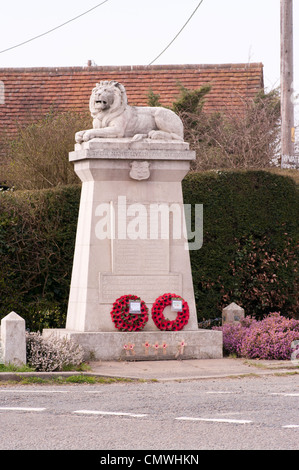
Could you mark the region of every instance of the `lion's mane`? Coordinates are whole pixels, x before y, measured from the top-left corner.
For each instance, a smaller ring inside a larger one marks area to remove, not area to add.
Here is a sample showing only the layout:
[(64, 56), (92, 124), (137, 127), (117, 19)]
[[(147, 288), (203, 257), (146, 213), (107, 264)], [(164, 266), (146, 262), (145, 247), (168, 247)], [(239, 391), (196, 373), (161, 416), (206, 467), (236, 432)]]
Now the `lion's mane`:
[[(96, 87), (93, 88), (90, 98), (89, 106), (91, 115), (94, 119), (98, 119), (101, 123), (101, 127), (108, 127), (110, 122), (116, 117), (123, 113), (127, 106), (127, 96), (126, 91), (123, 85), (115, 81), (102, 81), (96, 84)], [(100, 111), (95, 108), (95, 100), (97, 95), (104, 90), (113, 93), (114, 97), (113, 104), (108, 108), (110, 109)]]

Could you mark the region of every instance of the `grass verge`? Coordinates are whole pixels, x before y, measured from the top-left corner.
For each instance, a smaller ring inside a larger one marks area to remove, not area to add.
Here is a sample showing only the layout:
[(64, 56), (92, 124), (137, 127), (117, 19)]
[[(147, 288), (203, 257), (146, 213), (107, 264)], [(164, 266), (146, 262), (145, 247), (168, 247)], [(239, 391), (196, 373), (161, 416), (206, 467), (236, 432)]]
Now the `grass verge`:
[(19, 385), (36, 384), (49, 385), (82, 384), (107, 384), (123, 382), (127, 383), (134, 382), (142, 382), (145, 380), (123, 378), (109, 377), (96, 376), (81, 374), (77, 374), (64, 377), (65, 376), (60, 375), (48, 377), (43, 377), (32, 375), (26, 376), (19, 374), (14, 379), (8, 378), (7, 380), (3, 379), (0, 381), (0, 385), (10, 384), (14, 383)]

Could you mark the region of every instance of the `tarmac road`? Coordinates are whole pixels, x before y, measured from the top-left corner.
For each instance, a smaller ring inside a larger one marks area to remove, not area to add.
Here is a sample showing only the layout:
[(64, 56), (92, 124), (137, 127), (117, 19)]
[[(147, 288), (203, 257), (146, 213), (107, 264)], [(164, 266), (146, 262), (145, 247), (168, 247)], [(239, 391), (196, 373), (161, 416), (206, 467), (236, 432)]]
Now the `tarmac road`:
[(280, 376), (263, 374), (222, 378), (212, 377), (207, 380), (183, 380), (123, 382), (103, 385), (18, 385), (0, 384), (0, 450), (97, 450), (96, 459), (100, 459), (103, 451), (151, 450), (154, 454), (160, 450), (233, 450), (260, 450), (299, 449), (299, 375), (284, 374)]

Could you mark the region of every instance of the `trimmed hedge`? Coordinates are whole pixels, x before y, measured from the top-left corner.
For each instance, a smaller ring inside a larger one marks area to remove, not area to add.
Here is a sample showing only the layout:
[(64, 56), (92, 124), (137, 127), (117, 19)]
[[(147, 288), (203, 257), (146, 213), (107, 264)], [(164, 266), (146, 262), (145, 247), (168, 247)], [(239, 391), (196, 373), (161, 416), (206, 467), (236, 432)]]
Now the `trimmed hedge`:
[(64, 327), (65, 323), (74, 248), (80, 196), (80, 186), (66, 186), (48, 190), (22, 191), (0, 193), (0, 257), (1, 261), (0, 280), (0, 318), (8, 314), (12, 309), (25, 319), (27, 328), (35, 332), (44, 328)]
[(183, 182), (184, 202), (191, 204), (203, 203), (203, 245), (200, 250), (191, 252), (191, 261), (198, 316), (200, 320), (219, 316), (223, 307), (234, 301), (245, 309), (246, 314), (259, 318), (273, 311), (279, 311), (286, 316), (299, 316), (298, 297), (298, 261), (299, 207), (298, 188), (291, 178), (263, 171), (231, 172), (218, 171), (214, 173), (199, 173), (189, 174)]
[[(298, 243), (299, 207), (298, 188), (291, 178), (262, 171), (234, 172), (217, 172), (207, 173), (190, 173), (183, 181), (184, 202), (191, 205), (203, 204), (204, 215), (203, 222), (203, 247), (199, 250), (190, 252), (194, 286), (199, 321), (219, 317), (224, 306), (233, 301), (242, 306), (247, 314), (258, 318), (273, 311), (280, 311), (281, 315), (298, 317)], [(80, 196), (80, 186), (65, 186), (51, 190), (0, 192), (0, 319), (13, 310), (26, 319), (26, 326), (33, 332), (44, 328), (64, 327), (66, 315)]]

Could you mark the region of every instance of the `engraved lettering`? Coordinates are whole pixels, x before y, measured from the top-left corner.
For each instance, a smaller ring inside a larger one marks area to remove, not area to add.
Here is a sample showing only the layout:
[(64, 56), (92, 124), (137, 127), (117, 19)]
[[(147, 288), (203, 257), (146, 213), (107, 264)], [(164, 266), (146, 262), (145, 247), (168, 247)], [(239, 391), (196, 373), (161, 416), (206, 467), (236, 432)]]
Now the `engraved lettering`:
[(109, 303), (114, 302), (116, 298), (129, 292), (133, 292), (145, 301), (151, 303), (163, 292), (176, 292), (179, 296), (182, 288), (181, 274), (177, 274), (171, 273), (167, 275), (115, 275), (108, 273), (100, 273), (99, 287), (100, 297), (100, 303)]

